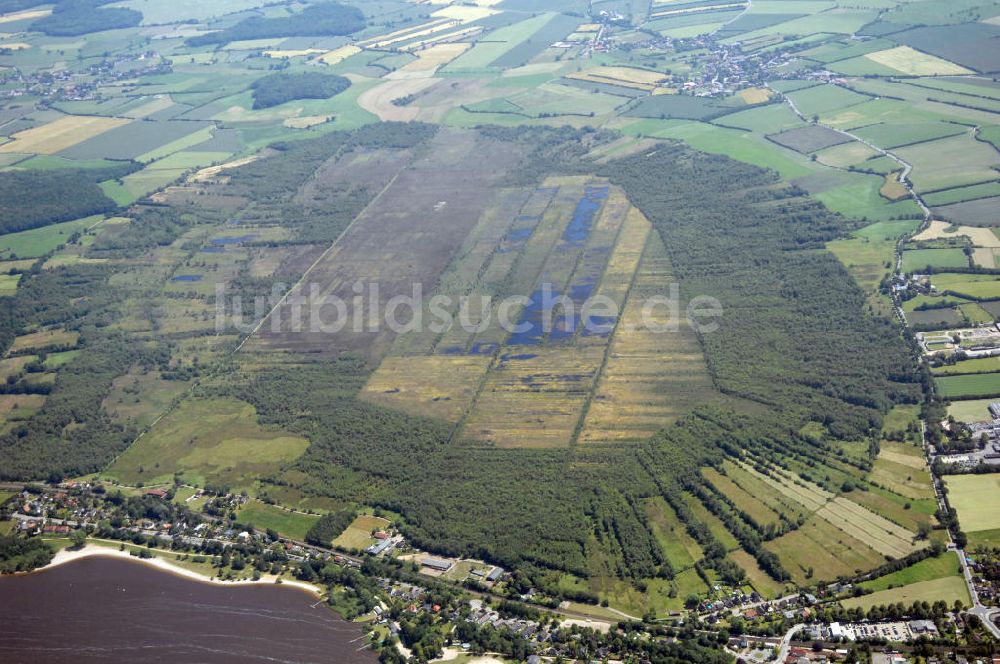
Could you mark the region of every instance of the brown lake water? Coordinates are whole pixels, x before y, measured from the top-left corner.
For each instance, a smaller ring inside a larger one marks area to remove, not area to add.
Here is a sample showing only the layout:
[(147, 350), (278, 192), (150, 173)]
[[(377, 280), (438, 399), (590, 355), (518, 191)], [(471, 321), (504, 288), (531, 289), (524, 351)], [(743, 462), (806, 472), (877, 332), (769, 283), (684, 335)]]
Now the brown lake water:
[(265, 662), (284, 663), (372, 664), (378, 660), (370, 650), (357, 650), (364, 644), (360, 627), (342, 620), (307, 592), (277, 585), (228, 587), (200, 583), (124, 559), (93, 557), (75, 561), (34, 574), (0, 578), (0, 663), (98, 662), (243, 663)]

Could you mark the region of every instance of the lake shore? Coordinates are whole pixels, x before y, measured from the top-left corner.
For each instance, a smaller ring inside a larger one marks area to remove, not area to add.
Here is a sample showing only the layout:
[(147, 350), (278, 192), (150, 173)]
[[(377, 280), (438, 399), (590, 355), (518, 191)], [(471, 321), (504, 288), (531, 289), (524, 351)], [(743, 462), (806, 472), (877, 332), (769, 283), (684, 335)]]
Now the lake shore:
[(281, 584), (275, 583), (276, 577), (269, 575), (262, 576), (260, 580), (235, 580), (229, 581), (211, 577), (194, 571), (173, 563), (163, 557), (143, 558), (132, 555), (128, 552), (88, 543), (84, 548), (76, 550), (63, 549), (57, 552), (50, 564), (33, 571), (32, 573), (40, 572), (86, 558), (95, 557), (105, 557), (126, 559), (152, 567), (161, 571), (177, 575), (192, 580), (213, 585), (230, 587), (239, 586), (277, 586), (293, 588), (307, 592), (316, 597), (321, 597), (324, 591), (317, 586), (300, 581), (282, 580)]

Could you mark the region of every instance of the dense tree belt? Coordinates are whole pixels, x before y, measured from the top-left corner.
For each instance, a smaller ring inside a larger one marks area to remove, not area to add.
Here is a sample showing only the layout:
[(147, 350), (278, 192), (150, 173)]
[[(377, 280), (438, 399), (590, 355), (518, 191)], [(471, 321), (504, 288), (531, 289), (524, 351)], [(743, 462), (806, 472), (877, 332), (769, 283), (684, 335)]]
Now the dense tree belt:
[(298, 13), (287, 17), (267, 18), (256, 16), (248, 18), (229, 28), (189, 38), (187, 44), (193, 46), (202, 46), (214, 44), (224, 44), (231, 41), (260, 39), (274, 37), (321, 36), (338, 36), (347, 35), (364, 28), (366, 24), (363, 14), (359, 9), (335, 2), (329, 2), (310, 6)]
[(252, 85), (254, 103), (253, 109), (265, 109), (298, 99), (325, 99), (335, 96), (350, 87), (350, 80), (341, 76), (316, 72), (307, 72), (299, 74), (280, 73), (267, 76), (257, 80)]
[(102, 181), (119, 178), (139, 169), (140, 165), (133, 162), (125, 162), (120, 165), (106, 168), (55, 170), (16, 170), (0, 173), (0, 233), (9, 233), (76, 219), (96, 214), (108, 213), (119, 207), (106, 196), (97, 184)]

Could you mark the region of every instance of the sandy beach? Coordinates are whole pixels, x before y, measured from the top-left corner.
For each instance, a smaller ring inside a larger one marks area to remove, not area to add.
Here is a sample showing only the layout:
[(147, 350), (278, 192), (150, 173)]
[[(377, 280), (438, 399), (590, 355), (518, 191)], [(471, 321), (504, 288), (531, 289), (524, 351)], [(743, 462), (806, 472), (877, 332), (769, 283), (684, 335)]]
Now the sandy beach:
[(89, 544), (78, 550), (63, 549), (57, 552), (50, 564), (35, 571), (41, 571), (82, 559), (92, 557), (105, 557), (122, 558), (147, 565), (166, 572), (178, 575), (191, 580), (214, 585), (227, 586), (246, 586), (279, 585), (305, 591), (317, 597), (321, 596), (323, 591), (318, 587), (311, 584), (299, 581), (282, 580), (281, 584), (275, 584), (276, 577), (269, 575), (263, 575), (259, 581), (250, 580), (228, 581), (209, 577), (175, 564), (161, 557), (156, 557), (144, 559), (132, 555), (128, 552)]

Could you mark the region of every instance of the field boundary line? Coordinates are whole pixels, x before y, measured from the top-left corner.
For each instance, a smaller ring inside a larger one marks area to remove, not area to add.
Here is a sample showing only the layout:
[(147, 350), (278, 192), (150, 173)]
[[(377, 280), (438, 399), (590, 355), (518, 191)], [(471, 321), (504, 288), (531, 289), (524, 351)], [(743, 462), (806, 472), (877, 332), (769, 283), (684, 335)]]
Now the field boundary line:
[[(594, 380), (585, 400), (576, 426), (570, 440), (569, 448), (574, 450), (578, 445), (580, 436), (583, 432), (592, 403), (599, 390), (602, 379), (606, 371), (615, 338), (625, 316), (626, 306), (634, 288), (650, 247), (649, 237), (651, 233), (656, 232), (650, 225), (643, 244), (643, 250), (629, 281), (629, 285), (622, 298), (621, 311), (614, 327), (608, 337), (605, 345), (601, 363), (595, 372)], [(600, 277), (597, 281), (599, 289), (607, 273), (616, 249), (621, 241), (628, 222), (629, 213), (634, 209), (638, 210), (626, 196), (627, 207), (623, 215), (623, 219), (617, 233), (606, 263)], [(578, 329), (574, 341), (581, 335)]]
[(371, 208), (395, 182), (406, 167), (405, 162), (397, 171), (392, 178), (386, 185), (361, 211), (330, 245), (303, 274), (297, 282), (290, 287), (274, 306), (232, 352), (231, 355), (238, 353), (250, 339), (254, 337), (275, 312), (280, 307), (285, 303), (288, 298), (305, 280), (321, 261), (325, 259), (334, 248), (338, 246), (342, 239)]

